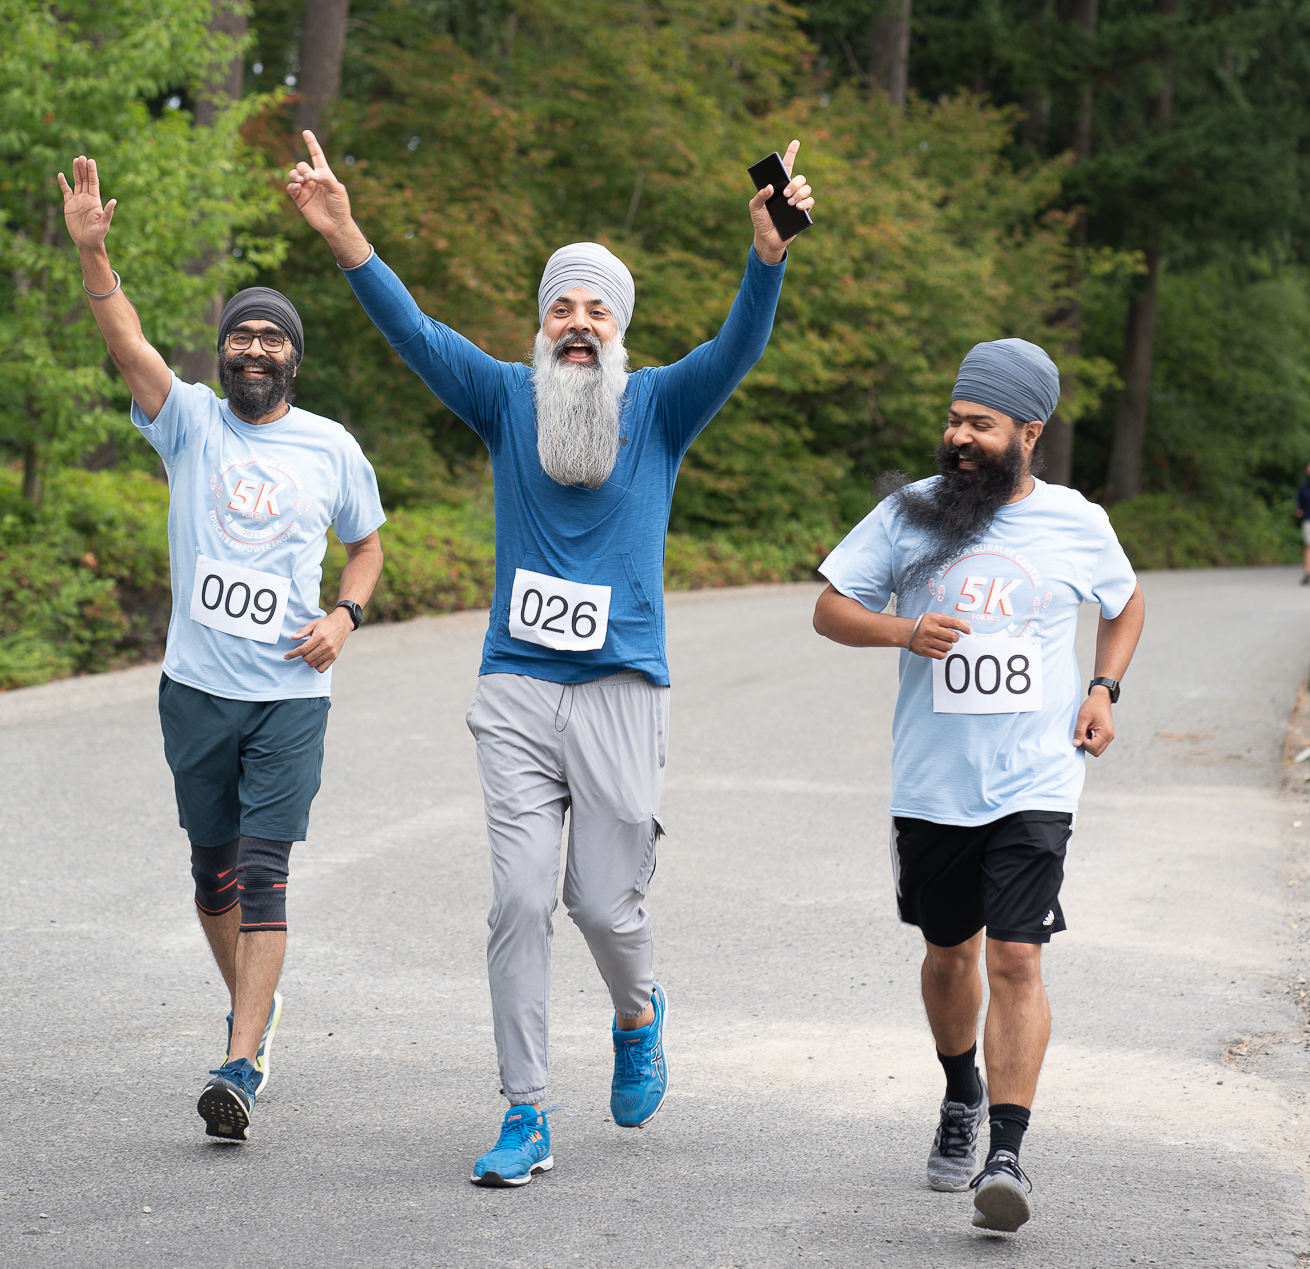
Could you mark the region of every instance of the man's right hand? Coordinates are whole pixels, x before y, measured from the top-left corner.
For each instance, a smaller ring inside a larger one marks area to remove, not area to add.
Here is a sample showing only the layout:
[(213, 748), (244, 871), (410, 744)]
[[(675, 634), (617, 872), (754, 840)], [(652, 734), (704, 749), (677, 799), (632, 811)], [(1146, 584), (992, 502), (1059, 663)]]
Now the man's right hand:
[(971, 634), (970, 623), (954, 617), (928, 612), (922, 618), (907, 647), (912, 653), (932, 659), (943, 659), (948, 656), (961, 634)]
[(62, 172), (58, 173), (58, 181), (63, 194), (66, 225), (70, 237), (80, 252), (95, 252), (102, 248), (112, 221), (116, 200), (102, 207), (97, 170), (95, 161), (79, 155), (73, 163), (74, 180), (71, 189)]
[(357, 267), (368, 259), (371, 249), (352, 217), (349, 198), (346, 188), (333, 173), (314, 134), (306, 129), (303, 133), (312, 164), (301, 161), (289, 173), (287, 191), (310, 225), (324, 237), (340, 265), (345, 268)]

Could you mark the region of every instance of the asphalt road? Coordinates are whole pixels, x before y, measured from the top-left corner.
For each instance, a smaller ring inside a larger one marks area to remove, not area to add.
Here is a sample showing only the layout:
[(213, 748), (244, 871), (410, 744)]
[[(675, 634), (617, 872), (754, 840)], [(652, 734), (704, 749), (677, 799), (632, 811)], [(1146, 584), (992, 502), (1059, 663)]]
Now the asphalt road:
[(1279, 793), (1287, 712), (1310, 659), (1310, 598), (1287, 569), (1147, 575), (1148, 630), (1116, 715), (1120, 738), (1090, 773), (1063, 896), (1069, 926), (1046, 957), (1055, 1031), (1024, 1152), (1038, 1216), (1015, 1237), (972, 1231), (968, 1196), (931, 1193), (923, 1177), (942, 1082), (917, 996), (919, 941), (896, 920), (885, 841), (895, 654), (838, 648), (811, 633), (812, 585), (671, 596), (668, 625), (675, 691), (665, 818), (671, 830), (652, 893), (659, 977), (668, 990), (671, 1091), (661, 1115), (643, 1132), (607, 1123), (610, 1006), (578, 932), (558, 913), (553, 1014), (554, 1172), (521, 1191), (482, 1191), (467, 1182), (471, 1162), (494, 1141), (500, 1113), (483, 955), (489, 880), (472, 741), (464, 726), (486, 614), (473, 613), (360, 631), (339, 668), (324, 781), (307, 842), (293, 852), (285, 1015), (248, 1145), (206, 1140), (193, 1103), (221, 1049), (226, 1002), (191, 911), (187, 848), (175, 819), (154, 704), (157, 668), (58, 684), (0, 697), (3, 997), (0, 1001), (0, 1264), (28, 1266), (374, 1266), (469, 1267), (874, 1265), (1111, 1267), (1135, 1264), (1288, 1267), (1310, 1264), (1306, 1224), (1306, 932), (1310, 798)]

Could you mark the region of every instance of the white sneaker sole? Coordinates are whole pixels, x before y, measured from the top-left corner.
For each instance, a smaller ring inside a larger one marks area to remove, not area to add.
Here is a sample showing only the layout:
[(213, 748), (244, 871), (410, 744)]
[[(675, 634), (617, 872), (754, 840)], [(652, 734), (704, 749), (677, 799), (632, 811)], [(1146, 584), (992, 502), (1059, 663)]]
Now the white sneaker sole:
[(262, 1059), (261, 1079), (255, 1090), (257, 1096), (263, 1092), (270, 1075), (269, 1062), (275, 1034), (283, 1012), (283, 997), (275, 990), (272, 1004), (271, 1021), (266, 1023), (265, 1034), (261, 1041), (261, 1053), (257, 1054), (257, 1058)]
[(554, 1165), (553, 1156), (549, 1156), (533, 1165), (526, 1176), (506, 1179), (496, 1172), (486, 1172), (480, 1176), (472, 1175), (469, 1179), (473, 1184), (493, 1188), (512, 1188), (524, 1186), (530, 1183), (535, 1174), (552, 1170)]
[(975, 1212), (972, 1217), (972, 1224), (979, 1228), (1004, 1232), (1015, 1232), (1033, 1216), (1032, 1206), (1028, 1196), (1017, 1182), (1007, 1182), (1003, 1180), (995, 1180), (980, 1185), (974, 1197)]

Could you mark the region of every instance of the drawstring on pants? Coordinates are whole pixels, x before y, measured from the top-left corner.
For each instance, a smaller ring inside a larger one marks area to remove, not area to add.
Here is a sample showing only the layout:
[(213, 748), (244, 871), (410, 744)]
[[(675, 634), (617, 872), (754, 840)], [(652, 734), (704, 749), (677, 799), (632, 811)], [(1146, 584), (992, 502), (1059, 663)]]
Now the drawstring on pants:
[[(555, 715), (554, 726), (557, 733), (562, 732), (567, 728), (571, 715), (574, 696), (574, 685), (563, 685), (560, 700)], [(568, 698), (568, 708), (564, 715), (563, 721), (561, 723), (560, 712), (564, 706), (564, 701), (566, 694)]]

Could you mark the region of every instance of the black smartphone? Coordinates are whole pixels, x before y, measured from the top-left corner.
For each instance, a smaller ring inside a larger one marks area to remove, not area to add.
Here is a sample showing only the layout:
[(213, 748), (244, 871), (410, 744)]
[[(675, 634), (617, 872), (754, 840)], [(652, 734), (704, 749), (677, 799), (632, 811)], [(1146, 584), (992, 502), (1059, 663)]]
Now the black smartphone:
[(813, 224), (808, 212), (789, 204), (783, 192), (790, 179), (787, 174), (780, 155), (776, 151), (747, 168), (757, 190), (773, 185), (774, 192), (765, 204), (771, 219), (781, 237), (785, 242)]

